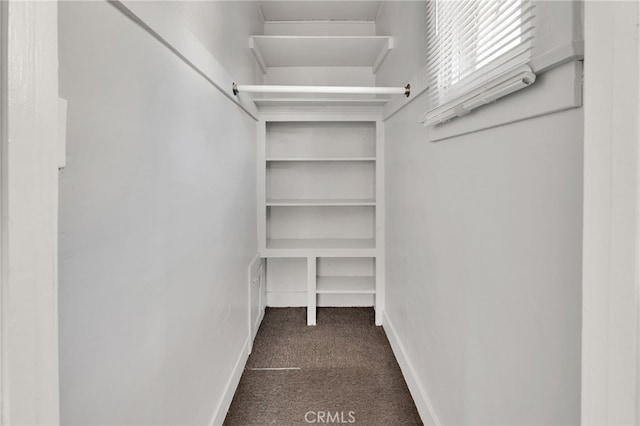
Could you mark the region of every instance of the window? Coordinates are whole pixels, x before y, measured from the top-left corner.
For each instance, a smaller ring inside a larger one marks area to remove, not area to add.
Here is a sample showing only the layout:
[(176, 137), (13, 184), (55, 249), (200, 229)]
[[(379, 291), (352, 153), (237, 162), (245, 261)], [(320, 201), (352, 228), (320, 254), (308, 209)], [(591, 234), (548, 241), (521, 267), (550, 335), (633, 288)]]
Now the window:
[(535, 81), (535, 76), (527, 64), (531, 59), (534, 37), (533, 16), (533, 6), (529, 0), (429, 0), (427, 6), (427, 72), (429, 108), (424, 117), (425, 126), (437, 124), (465, 114), (471, 110), (529, 85)]

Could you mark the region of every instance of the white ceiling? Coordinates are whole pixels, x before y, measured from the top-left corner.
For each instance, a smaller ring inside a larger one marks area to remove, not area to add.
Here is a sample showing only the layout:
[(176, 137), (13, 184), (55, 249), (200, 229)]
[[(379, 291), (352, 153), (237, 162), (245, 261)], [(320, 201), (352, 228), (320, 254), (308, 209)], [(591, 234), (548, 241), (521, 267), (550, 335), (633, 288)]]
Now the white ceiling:
[(261, 0), (259, 3), (266, 21), (288, 21), (311, 20), (350, 20), (375, 21), (381, 1), (362, 0), (350, 1), (328, 0), (321, 1), (311, 0)]

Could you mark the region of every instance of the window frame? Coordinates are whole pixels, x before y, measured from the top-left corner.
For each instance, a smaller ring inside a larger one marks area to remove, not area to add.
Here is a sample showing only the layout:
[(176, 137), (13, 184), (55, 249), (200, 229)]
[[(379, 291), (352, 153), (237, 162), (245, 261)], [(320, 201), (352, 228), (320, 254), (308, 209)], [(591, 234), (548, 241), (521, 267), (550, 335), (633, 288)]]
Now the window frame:
[[(427, 21), (436, 26), (427, 33), (426, 45), (427, 63), (425, 70), (429, 85), (428, 108), (422, 120), (425, 126), (432, 127), (467, 114), (472, 110), (509, 94), (527, 87), (535, 81), (535, 75), (527, 64), (531, 61), (535, 37), (534, 24), (535, 4), (529, 0), (491, 0), (489, 4), (479, 1), (461, 3), (454, 0), (427, 0)], [(442, 32), (438, 26), (442, 19), (446, 20), (447, 30)], [(496, 16), (502, 18), (496, 23)], [(485, 45), (478, 45), (480, 39)], [(441, 12), (443, 7), (448, 8)]]

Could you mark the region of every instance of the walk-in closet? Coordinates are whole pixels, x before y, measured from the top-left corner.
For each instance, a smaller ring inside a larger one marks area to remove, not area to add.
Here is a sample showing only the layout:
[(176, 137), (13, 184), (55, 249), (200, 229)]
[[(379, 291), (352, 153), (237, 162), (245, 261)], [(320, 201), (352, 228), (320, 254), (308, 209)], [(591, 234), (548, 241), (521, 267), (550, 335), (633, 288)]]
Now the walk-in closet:
[(640, 2), (617, 0), (166, 0), (10, 0), (0, 1), (0, 425), (303, 425), (307, 424), (406, 425), (544, 425), (640, 424), (640, 275), (638, 271), (640, 223)]

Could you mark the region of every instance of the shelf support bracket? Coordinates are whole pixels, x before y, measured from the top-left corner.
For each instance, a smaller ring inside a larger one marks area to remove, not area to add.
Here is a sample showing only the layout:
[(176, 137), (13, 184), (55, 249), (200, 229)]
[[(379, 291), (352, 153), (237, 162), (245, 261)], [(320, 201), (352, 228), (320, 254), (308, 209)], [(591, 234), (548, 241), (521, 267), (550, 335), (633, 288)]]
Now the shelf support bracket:
[(381, 50), (373, 65), (372, 69), (374, 74), (376, 73), (386, 58), (388, 54), (394, 47), (394, 39), (390, 37), (386, 43), (386, 46)]
[(263, 73), (266, 74), (268, 73), (267, 65), (261, 52), (257, 47), (255, 44), (255, 40), (251, 37), (249, 40), (249, 47), (251, 50), (253, 54)]

